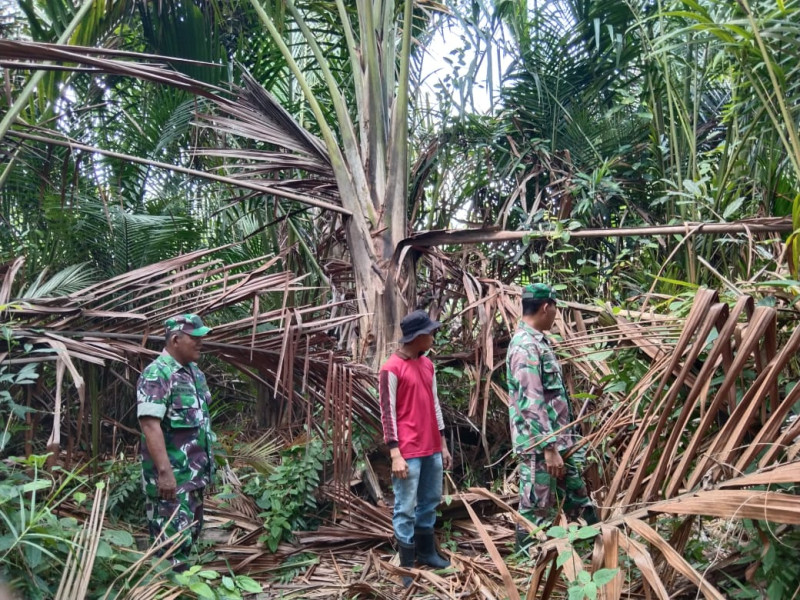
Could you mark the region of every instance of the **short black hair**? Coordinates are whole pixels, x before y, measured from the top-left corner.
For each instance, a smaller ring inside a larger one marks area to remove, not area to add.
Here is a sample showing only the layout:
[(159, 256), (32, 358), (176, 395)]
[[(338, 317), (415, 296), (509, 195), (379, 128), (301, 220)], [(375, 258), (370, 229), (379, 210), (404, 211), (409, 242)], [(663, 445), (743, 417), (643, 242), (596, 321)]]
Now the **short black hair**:
[(529, 316), (537, 313), (542, 305), (549, 303), (556, 304), (556, 300), (549, 298), (536, 298), (538, 299), (530, 298), (522, 298), (522, 312), (523, 316)]

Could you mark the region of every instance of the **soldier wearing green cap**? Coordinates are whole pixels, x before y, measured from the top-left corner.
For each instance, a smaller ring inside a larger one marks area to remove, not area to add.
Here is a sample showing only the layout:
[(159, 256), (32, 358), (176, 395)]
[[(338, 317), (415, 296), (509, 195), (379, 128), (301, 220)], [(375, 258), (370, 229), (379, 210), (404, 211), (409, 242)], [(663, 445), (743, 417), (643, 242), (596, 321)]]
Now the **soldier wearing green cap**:
[[(522, 316), (507, 352), (507, 377), (510, 423), (513, 448), (519, 459), (520, 481), (519, 513), (540, 527), (551, 523), (562, 506), (570, 517), (584, 516), (588, 521), (596, 522), (593, 506), (582, 477), (584, 462), (584, 452), (577, 451), (564, 458), (577, 441), (579, 434), (567, 425), (573, 421), (572, 408), (563, 379), (561, 367), (549, 340), (543, 333), (551, 328), (556, 317), (556, 292), (547, 285), (539, 283), (526, 286), (522, 294)], [(517, 550), (525, 549), (532, 541), (525, 530), (517, 526)]]
[(169, 557), (176, 572), (189, 568), (186, 563), (193, 542), (197, 540), (203, 525), (203, 492), (212, 481), (213, 465), (212, 444), (215, 438), (210, 426), (209, 407), (211, 398), (205, 376), (195, 363), (200, 357), (204, 336), (211, 332), (197, 315), (185, 314), (169, 318), (165, 323), (165, 350), (143, 370), (137, 388), (137, 416), (143, 433), (140, 448), (148, 525), (152, 540), (161, 543), (177, 534), (174, 551)]

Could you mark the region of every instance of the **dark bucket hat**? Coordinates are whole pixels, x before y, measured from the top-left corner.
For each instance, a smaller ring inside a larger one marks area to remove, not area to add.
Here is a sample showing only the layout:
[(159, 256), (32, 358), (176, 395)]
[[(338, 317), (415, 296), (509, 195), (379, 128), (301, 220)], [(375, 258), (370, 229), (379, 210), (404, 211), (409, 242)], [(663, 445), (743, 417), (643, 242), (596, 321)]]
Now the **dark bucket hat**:
[(441, 327), (441, 323), (431, 319), (425, 311), (421, 310), (416, 310), (403, 318), (400, 325), (403, 335), (400, 340), (400, 343), (409, 343), (419, 335), (431, 333)]
[(169, 318), (165, 322), (166, 332), (182, 332), (192, 336), (199, 337), (209, 333), (213, 330), (206, 326), (198, 315), (192, 314), (184, 314)]

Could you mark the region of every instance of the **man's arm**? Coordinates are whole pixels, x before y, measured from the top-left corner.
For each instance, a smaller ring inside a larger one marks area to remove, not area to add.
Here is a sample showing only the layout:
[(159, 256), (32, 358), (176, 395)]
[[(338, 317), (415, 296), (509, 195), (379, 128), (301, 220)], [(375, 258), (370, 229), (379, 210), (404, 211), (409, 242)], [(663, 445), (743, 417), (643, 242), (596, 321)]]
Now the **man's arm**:
[(381, 370), (379, 377), (379, 397), (381, 412), (381, 417), (384, 439), (389, 448), (392, 461), (392, 475), (404, 480), (408, 475), (408, 466), (400, 451), (398, 439), (396, 406), (397, 396), (397, 376), (389, 370)]
[(450, 470), (452, 467), (452, 456), (449, 451), (446, 438), (443, 433), (441, 438), (442, 450), (442, 454), (443, 470)]
[(544, 452), (549, 446), (555, 448), (554, 423), (557, 416), (545, 401), (544, 392), (541, 376), (541, 359), (535, 348), (515, 348), (509, 359), (509, 370), (520, 386), (517, 399), (511, 398), (515, 403), (517, 414), (517, 422), (512, 422), (512, 427), (527, 445), (519, 448), (519, 440), (513, 438), (512, 442), (519, 453)]
[(159, 497), (164, 500), (175, 500), (177, 484), (167, 453), (160, 421), (157, 417), (141, 417), (139, 421), (150, 456), (153, 460), (157, 475), (157, 482)]

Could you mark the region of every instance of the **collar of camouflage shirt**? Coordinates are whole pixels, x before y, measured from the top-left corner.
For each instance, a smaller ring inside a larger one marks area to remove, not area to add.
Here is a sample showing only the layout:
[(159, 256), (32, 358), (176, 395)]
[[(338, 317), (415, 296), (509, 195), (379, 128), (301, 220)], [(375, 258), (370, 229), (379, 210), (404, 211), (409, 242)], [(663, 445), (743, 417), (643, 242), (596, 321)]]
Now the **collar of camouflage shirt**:
[(171, 355), (164, 349), (159, 357), (163, 362), (164, 364), (170, 368), (170, 375), (171, 375), (183, 368), (187, 369), (188, 371), (192, 372), (192, 366), (196, 363), (190, 363), (186, 366), (182, 365)]
[(543, 340), (549, 343), (547, 336), (542, 332), (532, 327), (523, 321), (521, 319), (518, 326), (524, 330), (539, 341)]

